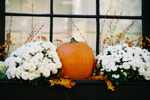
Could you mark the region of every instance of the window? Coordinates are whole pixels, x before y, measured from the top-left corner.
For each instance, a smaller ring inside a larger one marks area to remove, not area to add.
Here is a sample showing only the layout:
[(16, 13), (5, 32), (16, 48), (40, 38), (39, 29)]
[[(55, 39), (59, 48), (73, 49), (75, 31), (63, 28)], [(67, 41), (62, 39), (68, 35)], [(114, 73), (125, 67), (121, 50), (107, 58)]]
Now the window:
[[(134, 25), (126, 35), (132, 39), (134, 39), (140, 36), (145, 36), (150, 30), (148, 27), (149, 17), (150, 16), (148, 11), (149, 7), (148, 4), (150, 1), (148, 0), (0, 0), (0, 15), (1, 13), (0, 20), (1, 24), (0, 29), (0, 45), (4, 44), (5, 35), (9, 30), (9, 26), (10, 16), (13, 16), (12, 27), (12, 38), (16, 44), (11, 51), (15, 50), (15, 49), (23, 44), (35, 25), (38, 29), (45, 22), (45, 26), (41, 30), (39, 35), (43, 35), (47, 37), (51, 42), (55, 39), (60, 39), (68, 43), (72, 36), (74, 36), (80, 40), (80, 32), (85, 36), (90, 47), (98, 54), (101, 50), (100, 44), (103, 40), (102, 38), (106, 36), (106, 33), (109, 37), (113, 31), (115, 24), (117, 27), (114, 33), (116, 34), (122, 32), (126, 27), (132, 23), (132, 19), (136, 19)], [(72, 20), (79, 30), (78, 32), (72, 23)], [(109, 28), (109, 26), (113, 20), (113, 26)], [(102, 35), (100, 34), (102, 29), (104, 30)], [(119, 18), (119, 22), (116, 24), (115, 23)], [(110, 11), (107, 13), (108, 9)], [(119, 14), (122, 12), (122, 15)], [(105, 27), (103, 27), (104, 25), (105, 23)]]

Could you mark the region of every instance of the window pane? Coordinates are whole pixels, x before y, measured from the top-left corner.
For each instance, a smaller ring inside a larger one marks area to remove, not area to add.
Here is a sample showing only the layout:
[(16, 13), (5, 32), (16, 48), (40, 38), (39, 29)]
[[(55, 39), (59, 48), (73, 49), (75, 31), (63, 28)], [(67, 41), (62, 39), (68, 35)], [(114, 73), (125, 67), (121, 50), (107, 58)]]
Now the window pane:
[[(96, 21), (93, 19), (82, 19), (72, 18), (74, 19), (68, 18), (55, 18), (54, 21), (54, 39), (60, 39), (64, 42), (70, 42), (71, 37), (75, 37), (76, 40), (81, 41), (83, 40), (83, 42), (85, 37), (86, 41), (87, 39), (87, 45), (88, 43), (91, 48), (92, 46), (92, 48), (95, 52), (96, 44)], [(73, 23), (72, 24), (72, 20), (74, 22), (76, 26), (76, 27), (75, 27)], [(81, 35), (80, 36), (80, 31), (83, 34)], [(79, 32), (76, 28), (77, 27), (79, 30)], [(84, 36), (84, 38), (82, 37)]]
[[(49, 29), (50, 25), (49, 18), (41, 17), (43, 18), (39, 17), (13, 17), (12, 20), (11, 35), (11, 39), (14, 44), (15, 42), (15, 46), (9, 51), (12, 51), (24, 44), (29, 36), (29, 35), (31, 32), (34, 26), (36, 30), (37, 29), (38, 29), (45, 23), (44, 27), (42, 27), (42, 28), (39, 32), (35, 37), (38, 36), (46, 36), (49, 41), (49, 31), (50, 27)], [(5, 24), (6, 23), (5, 31), (6, 35), (9, 31), (10, 25), (9, 27), (10, 23), (10, 17), (11, 16), (7, 17), (6, 18)]]
[(134, 16), (141, 16), (142, 10), (141, 12), (142, 8), (142, 0), (100, 0), (100, 14), (102, 15), (106, 15), (107, 11), (109, 8), (110, 6), (110, 10), (108, 14), (109, 15), (114, 15), (115, 13), (116, 10), (116, 15), (120, 15), (121, 11), (122, 12), (124, 13), (121, 15)]
[(6, 9), (5, 7), (6, 11), (6, 12), (21, 13), (50, 13), (50, 0), (44, 0), (44, 3), (43, 0), (6, 0), (6, 4), (5, 2), (6, 6)]
[(96, 0), (54, 0), (54, 13), (57, 14), (78, 14), (89, 15), (96, 14), (96, 9), (95, 11), (96, 7)]
[[(100, 52), (105, 49), (108, 45), (109, 42), (109, 45), (112, 45), (112, 41), (114, 43), (116, 43), (116, 39), (118, 39), (117, 34), (121, 34), (119, 33), (125, 34), (124, 38), (123, 36), (122, 39), (118, 40), (120, 41), (120, 44), (124, 44), (127, 39), (128, 36), (129, 40), (130, 41), (135, 40), (133, 43), (135, 44), (133, 45), (138, 45), (136, 44), (140, 41), (137, 40), (139, 37), (140, 35), (142, 38), (142, 20), (137, 20), (135, 21), (134, 19), (134, 25), (133, 22), (133, 20), (123, 19), (118, 20), (116, 19), (112, 20), (114, 19), (101, 19), (100, 22), (100, 38), (101, 36), (100, 41)], [(106, 40), (106, 37), (109, 37), (109, 39), (106, 43), (105, 41), (105, 45), (102, 44), (104, 44), (103, 42), (105, 38)], [(132, 27), (132, 23), (133, 25)], [(125, 33), (126, 32), (128, 33)]]

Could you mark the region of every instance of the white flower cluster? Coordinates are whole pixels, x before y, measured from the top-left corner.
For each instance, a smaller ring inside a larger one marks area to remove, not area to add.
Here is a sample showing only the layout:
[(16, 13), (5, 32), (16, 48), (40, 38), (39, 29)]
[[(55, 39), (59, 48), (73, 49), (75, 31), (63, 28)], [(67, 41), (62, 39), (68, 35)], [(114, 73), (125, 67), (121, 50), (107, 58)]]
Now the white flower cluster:
[(5, 66), (8, 67), (6, 74), (9, 80), (10, 79), (15, 78), (15, 77), (19, 79), (28, 80), (32, 80), (38, 78), (42, 76), (47, 77), (49, 77), (52, 71), (52, 74), (56, 74), (58, 70), (58, 69), (62, 67), (62, 65), (58, 56), (57, 52), (56, 51), (56, 47), (50, 42), (38, 41), (36, 42), (30, 42), (26, 44), (25, 44), (11, 53), (9, 59), (8, 57), (5, 61)]
[(0, 61), (0, 72), (5, 73), (5, 72), (7, 69), (5, 66), (4, 62)]
[[(104, 71), (109, 73), (110, 72), (114, 72), (119, 70), (124, 74), (122, 75), (127, 76), (127, 73), (123, 71), (125, 70), (129, 70), (130, 69), (138, 71), (139, 75), (144, 77), (146, 80), (150, 80), (150, 51), (149, 53), (146, 49), (142, 49), (138, 47), (128, 47), (128, 44), (126, 44), (122, 45), (110, 46), (109, 47), (105, 49), (103, 53), (99, 54), (97, 57), (98, 60), (97, 65), (98, 63), (101, 67), (101, 71), (103, 75)], [(118, 74), (112, 74), (112, 77), (117, 79), (118, 78), (121, 76)]]

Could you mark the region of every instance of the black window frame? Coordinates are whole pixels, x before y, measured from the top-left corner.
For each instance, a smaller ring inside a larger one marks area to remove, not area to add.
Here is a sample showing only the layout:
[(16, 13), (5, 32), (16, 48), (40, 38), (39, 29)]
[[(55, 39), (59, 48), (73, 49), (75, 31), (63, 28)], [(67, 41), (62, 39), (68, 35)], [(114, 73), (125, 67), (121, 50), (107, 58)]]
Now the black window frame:
[[(149, 3), (150, 5), (150, 0), (142, 0), (142, 15), (140, 16), (121, 16), (105, 15), (101, 15), (100, 12), (100, 0), (96, 0), (96, 14), (94, 15), (82, 15), (66, 14), (54, 14), (53, 11), (53, 1), (55, 0), (50, 0), (50, 13), (48, 14), (39, 14), (23, 13), (11, 13), (5, 12), (5, 0), (0, 0), (0, 45), (4, 45), (5, 43), (5, 17), (8, 16), (22, 16), (39, 17), (49, 17), (50, 19), (50, 41), (53, 42), (53, 19), (57, 17), (58, 18), (94, 18), (96, 21), (96, 54), (99, 54), (99, 39), (100, 35), (99, 37), (100, 29), (100, 19), (102, 18), (113, 19), (111, 18), (128, 19), (138, 19), (142, 20), (142, 34), (144, 38), (143, 42), (144, 40), (145, 42), (145, 38), (150, 32), (150, 10)], [(4, 60), (4, 57), (1, 56), (1, 59)], [(2, 50), (4, 49), (0, 50), (0, 52), (4, 51)]]

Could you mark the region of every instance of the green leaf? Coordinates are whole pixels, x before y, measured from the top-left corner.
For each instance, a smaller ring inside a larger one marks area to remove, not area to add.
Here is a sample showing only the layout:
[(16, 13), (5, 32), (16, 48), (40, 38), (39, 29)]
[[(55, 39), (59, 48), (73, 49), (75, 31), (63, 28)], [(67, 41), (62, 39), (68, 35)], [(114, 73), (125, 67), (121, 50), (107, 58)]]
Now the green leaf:
[(116, 85), (119, 85), (119, 83), (120, 82), (116, 81)]

